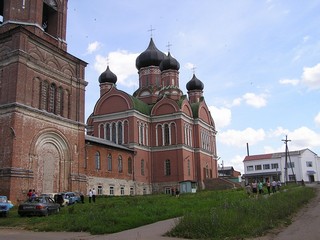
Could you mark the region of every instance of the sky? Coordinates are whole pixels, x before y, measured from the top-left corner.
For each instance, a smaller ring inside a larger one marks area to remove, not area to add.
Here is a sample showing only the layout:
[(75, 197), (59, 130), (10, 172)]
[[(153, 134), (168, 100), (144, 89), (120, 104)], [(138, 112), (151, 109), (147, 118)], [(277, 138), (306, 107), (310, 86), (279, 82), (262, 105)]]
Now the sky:
[(219, 166), (232, 166), (243, 174), (243, 160), (248, 153), (251, 155), (286, 151), (283, 139), (288, 138), (288, 147), (290, 151), (308, 148), (320, 156), (320, 14), (320, 0), (228, 0), (224, 1), (212, 0), (165, 0), (161, 1), (147, 0), (93, 0), (68, 0), (67, 36), (68, 52), (88, 63), (86, 70), (85, 79), (88, 83), (86, 91), (85, 118), (89, 117), (100, 95), (98, 78), (108, 65), (113, 73), (118, 77), (117, 88), (131, 94), (138, 88), (138, 72), (135, 66), (136, 57), (146, 49), (152, 36), (157, 48), (165, 53), (169, 52), (180, 62), (180, 89), (187, 95), (186, 84), (194, 74), (204, 83), (204, 98), (215, 122), (217, 133), (216, 137), (218, 161)]

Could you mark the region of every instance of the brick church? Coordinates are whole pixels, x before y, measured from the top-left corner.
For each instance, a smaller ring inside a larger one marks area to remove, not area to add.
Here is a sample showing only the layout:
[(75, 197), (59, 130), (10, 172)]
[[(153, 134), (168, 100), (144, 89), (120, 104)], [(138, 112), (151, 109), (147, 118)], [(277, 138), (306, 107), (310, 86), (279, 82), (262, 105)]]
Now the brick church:
[(166, 54), (158, 50), (152, 38), (147, 48), (136, 58), (138, 89), (131, 95), (118, 89), (116, 85), (117, 77), (108, 66), (96, 81), (100, 86), (100, 97), (85, 124), (84, 115), (86, 82), (84, 78), (87, 63), (68, 53), (66, 39), (67, 0), (34, 0), (30, 1), (12, 0), (8, 1), (0, 0), (0, 42), (0, 129), (1, 133), (0, 156), (0, 195), (7, 195), (14, 203), (24, 199), (28, 189), (36, 189), (39, 193), (46, 192), (77, 191), (87, 193), (89, 188), (96, 188), (98, 193), (104, 195), (127, 195), (159, 193), (171, 193), (172, 189), (178, 189), (182, 192), (189, 192), (197, 189), (205, 189), (204, 180), (217, 177), (216, 133), (214, 123), (203, 96), (204, 84), (194, 75), (186, 85), (187, 95), (179, 87), (179, 62), (170, 53)]

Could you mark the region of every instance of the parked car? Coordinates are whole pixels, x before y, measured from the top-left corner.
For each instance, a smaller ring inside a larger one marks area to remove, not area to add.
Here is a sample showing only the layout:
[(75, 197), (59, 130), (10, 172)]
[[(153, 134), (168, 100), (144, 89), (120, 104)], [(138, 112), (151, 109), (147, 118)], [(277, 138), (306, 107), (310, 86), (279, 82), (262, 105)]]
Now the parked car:
[(54, 201), (59, 204), (60, 204), (61, 207), (68, 206), (69, 204), (69, 198), (68, 200), (65, 196), (65, 193), (58, 193), (54, 195)]
[(35, 197), (27, 200), (23, 203), (19, 205), (18, 209), (18, 213), (21, 217), (24, 216), (30, 216), (34, 215), (43, 216), (47, 216), (50, 214), (54, 213), (58, 213), (60, 210), (60, 205), (53, 200), (52, 198), (45, 196), (38, 196), (40, 197)]
[(80, 195), (74, 192), (66, 192), (65, 195), (65, 199), (69, 200), (69, 205), (77, 203), (80, 203), (81, 201)]
[(7, 196), (0, 196), (0, 216), (4, 216), (5, 217), (7, 216), (9, 211), (13, 206), (13, 205), (7, 198)]

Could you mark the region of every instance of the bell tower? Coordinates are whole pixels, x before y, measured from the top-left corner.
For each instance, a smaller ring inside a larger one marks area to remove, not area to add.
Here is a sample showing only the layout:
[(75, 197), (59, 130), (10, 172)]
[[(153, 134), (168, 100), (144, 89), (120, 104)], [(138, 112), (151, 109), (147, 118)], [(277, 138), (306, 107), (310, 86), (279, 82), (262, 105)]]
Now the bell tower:
[(67, 0), (0, 0), (0, 130), (1, 134), (0, 147), (0, 195), (7, 195), (14, 203), (25, 199), (27, 189), (35, 189), (38, 193), (67, 191), (85, 191), (86, 178), (81, 169), (84, 161), (84, 143), (85, 127), (84, 120), (85, 88), (87, 83), (84, 79), (86, 63), (67, 52), (66, 34)]

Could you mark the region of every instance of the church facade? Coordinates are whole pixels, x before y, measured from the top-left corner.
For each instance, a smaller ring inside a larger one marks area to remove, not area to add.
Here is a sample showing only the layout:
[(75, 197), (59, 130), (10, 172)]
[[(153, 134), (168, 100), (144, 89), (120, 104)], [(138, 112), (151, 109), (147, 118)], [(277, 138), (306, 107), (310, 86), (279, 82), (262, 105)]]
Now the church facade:
[[(149, 45), (136, 59), (136, 66), (138, 73), (139, 88), (131, 95), (116, 88), (117, 77), (108, 67), (99, 77), (100, 91), (100, 96), (91, 115), (87, 121), (87, 134), (99, 138), (133, 149), (134, 153), (133, 158), (123, 159), (124, 163), (117, 163), (118, 168), (108, 168), (107, 160), (104, 168), (108, 172), (119, 171), (119, 164), (127, 165), (132, 172), (123, 172), (132, 176), (132, 181), (123, 184), (127, 190), (134, 189), (140, 193), (169, 193), (174, 189), (178, 189), (182, 192), (186, 192), (188, 184), (193, 184), (201, 189), (206, 188), (203, 184), (204, 179), (217, 178), (216, 136), (215, 125), (203, 96), (204, 84), (194, 75), (186, 86), (188, 92), (185, 96), (179, 86), (179, 72), (180, 64), (170, 53), (166, 54), (158, 50), (151, 37)], [(100, 189), (106, 189), (105, 194), (109, 193), (108, 187), (115, 185), (113, 179), (105, 178), (96, 180), (93, 176), (89, 185), (93, 186), (100, 182)], [(102, 157), (108, 160), (108, 155)]]
[(35, 189), (40, 193), (47, 192), (80, 191), (86, 193), (89, 188), (96, 188), (99, 194), (110, 195), (146, 194), (164, 192), (169, 193), (174, 188), (178, 188), (182, 191), (188, 191), (189, 185), (205, 188), (203, 184), (204, 179), (217, 177), (216, 133), (214, 123), (203, 96), (204, 84), (194, 75), (187, 85), (187, 95), (184, 95), (179, 85), (179, 62), (169, 54), (165, 54), (157, 49), (152, 38), (146, 50), (136, 59), (139, 87), (132, 96), (118, 89), (116, 85), (117, 78), (108, 66), (98, 79), (100, 86), (100, 97), (86, 123), (84, 117), (86, 82), (84, 78), (87, 63), (68, 53), (66, 39), (67, 0), (38, 0), (28, 1), (12, 0), (8, 1), (0, 0), (0, 13), (2, 20), (0, 27), (0, 128), (1, 132), (0, 157), (0, 195), (7, 195), (14, 203), (24, 200), (28, 189)]

